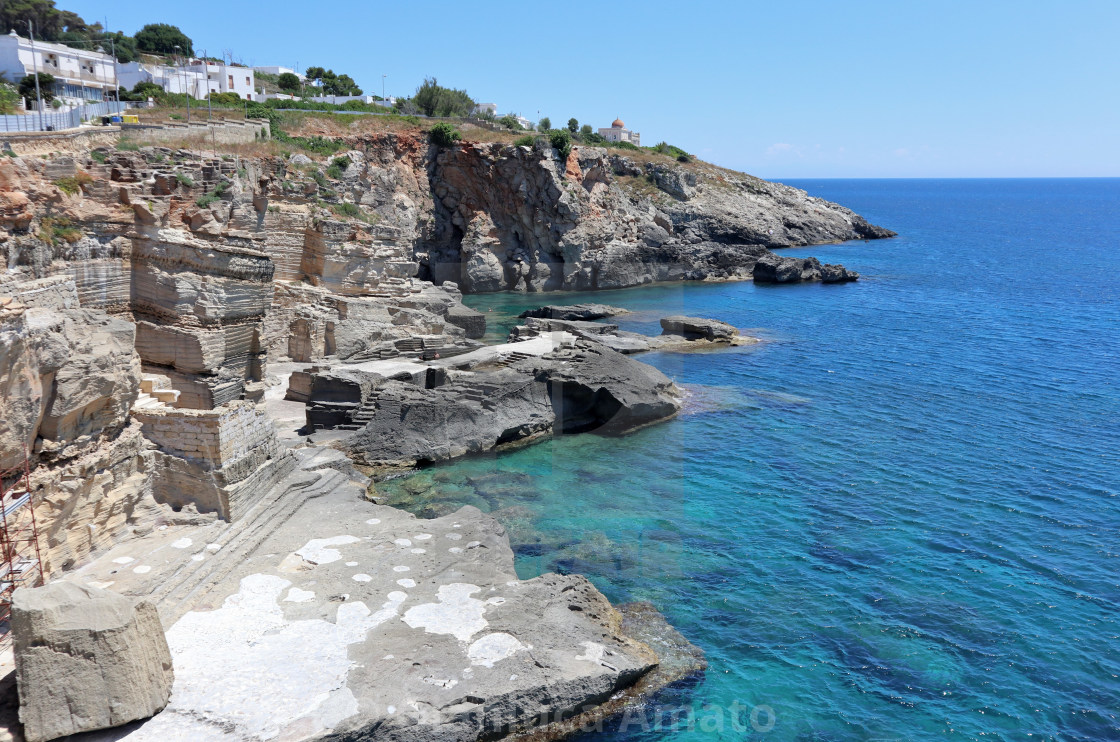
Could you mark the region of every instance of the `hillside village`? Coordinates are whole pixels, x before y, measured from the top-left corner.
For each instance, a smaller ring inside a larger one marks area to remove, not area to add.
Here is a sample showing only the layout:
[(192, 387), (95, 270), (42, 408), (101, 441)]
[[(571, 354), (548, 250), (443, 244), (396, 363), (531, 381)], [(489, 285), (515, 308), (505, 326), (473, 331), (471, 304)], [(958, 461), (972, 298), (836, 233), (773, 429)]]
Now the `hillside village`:
[[(8, 130), (55, 130), (65, 127), (64, 119), (43, 116), (77, 110), (77, 123), (98, 123), (94, 114), (121, 114), (126, 107), (207, 109), (207, 115), (242, 105), (247, 115), (266, 119), (262, 105), (272, 110), (294, 109), (377, 114), (391, 113), (426, 118), (456, 118), (495, 123), (511, 131), (546, 133), (553, 128), (549, 118), (535, 122), (517, 113), (500, 114), (497, 103), (474, 101), (465, 91), (442, 88), (435, 79), (426, 79), (411, 97), (367, 95), (351, 76), (313, 65), (302, 71), (279, 65), (247, 65), (233, 59), (232, 53), (221, 59), (195, 53), (193, 41), (177, 27), (150, 23), (133, 36), (103, 33), (100, 24), (88, 24), (74, 14), (58, 10), (55, 24), (40, 18), (40, 37), (34, 38), (35, 19), (0, 18), (7, 31), (0, 40), (0, 114), (31, 116), (25, 120), (5, 121)], [(640, 147), (640, 135), (625, 128), (621, 120), (597, 129), (570, 119), (564, 128), (578, 141), (605, 146)], [(51, 19), (52, 0), (36, 0), (46, 18)]]

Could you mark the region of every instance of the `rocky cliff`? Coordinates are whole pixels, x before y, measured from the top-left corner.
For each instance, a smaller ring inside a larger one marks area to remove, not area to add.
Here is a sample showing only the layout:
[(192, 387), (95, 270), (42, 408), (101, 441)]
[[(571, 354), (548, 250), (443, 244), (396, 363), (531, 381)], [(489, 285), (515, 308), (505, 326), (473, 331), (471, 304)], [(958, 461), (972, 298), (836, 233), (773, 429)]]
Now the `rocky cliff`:
[(773, 248), (894, 236), (843, 207), (808, 195), (804, 191), (699, 163), (646, 161), (590, 147), (577, 147), (564, 159), (540, 139), (535, 147), (468, 143), (440, 151), (429, 160), (428, 173), (434, 199), (432, 230), (418, 246), (418, 260), (435, 281), (456, 281), (465, 292), (579, 290), (627, 287), (658, 281), (751, 278), (755, 263)]

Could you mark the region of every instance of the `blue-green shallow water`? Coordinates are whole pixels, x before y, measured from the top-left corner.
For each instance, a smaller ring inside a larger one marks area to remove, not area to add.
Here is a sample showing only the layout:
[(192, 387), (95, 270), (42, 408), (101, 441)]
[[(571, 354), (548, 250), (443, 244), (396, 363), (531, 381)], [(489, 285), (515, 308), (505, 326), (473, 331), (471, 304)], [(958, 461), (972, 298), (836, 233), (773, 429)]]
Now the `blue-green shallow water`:
[(865, 276), (857, 285), (756, 287), (749, 283), (653, 287), (595, 294), (468, 297), (496, 323), (530, 305), (595, 300), (634, 308), (623, 328), (656, 334), (659, 315), (681, 312), (725, 320), (768, 339), (764, 345), (718, 353), (643, 356), (696, 393), (687, 415), (624, 438), (566, 437), (500, 456), (466, 461), (420, 473), (415, 489), (435, 481), (431, 494), (412, 500), (417, 511), (434, 499), (497, 511), (510, 528), (522, 578), (553, 570), (586, 574), (613, 601), (650, 600), (709, 657), (710, 669), (699, 683), (663, 694), (662, 704), (694, 708), (692, 729), (663, 715), (589, 735), (588, 740), (1120, 739), (1120, 180), (824, 181), (794, 183), (900, 232), (899, 239), (796, 250), (858, 270)]

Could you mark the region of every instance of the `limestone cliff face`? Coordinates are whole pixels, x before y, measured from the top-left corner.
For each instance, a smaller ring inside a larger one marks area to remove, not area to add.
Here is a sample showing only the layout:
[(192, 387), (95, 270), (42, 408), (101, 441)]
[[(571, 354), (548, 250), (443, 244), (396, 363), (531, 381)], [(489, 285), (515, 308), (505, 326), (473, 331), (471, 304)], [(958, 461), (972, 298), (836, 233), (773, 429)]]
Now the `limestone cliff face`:
[(890, 236), (894, 233), (872, 225), (848, 209), (807, 195), (804, 191), (696, 162), (685, 165), (638, 161), (596, 148), (576, 147), (563, 163), (555, 150), (540, 142), (534, 147), (466, 143), (434, 153), (428, 168), (434, 204), (434, 224), (428, 240), (418, 245), (418, 256), (432, 280), (457, 282), (465, 292), (575, 290), (622, 287), (667, 280), (751, 277), (754, 263), (774, 248)]
[[(27, 450), (40, 469), (52, 563), (72, 563), (158, 503), (178, 508), (193, 506), (229, 517), (251, 505), (253, 483), (270, 481), (283, 470), (270, 432), (261, 432), (254, 456), (220, 457), (198, 437), (227, 420), (258, 418), (238, 406), (262, 399), (270, 361), (362, 360), (463, 351), (485, 331), (485, 318), (461, 305), (461, 292), (614, 288), (667, 280), (745, 278), (770, 281), (851, 280), (845, 268), (774, 256), (768, 248), (891, 235), (848, 210), (793, 189), (698, 163), (682, 164), (643, 154), (628, 157), (579, 146), (564, 160), (542, 141), (532, 147), (466, 142), (441, 150), (418, 131), (348, 137), (344, 153), (317, 161), (305, 156), (247, 158), (163, 147), (124, 151), (106, 148), (44, 158), (0, 158), (0, 252), (8, 268), (0, 278), (0, 467), (14, 466)], [(72, 476), (88, 482), (74, 490)]]

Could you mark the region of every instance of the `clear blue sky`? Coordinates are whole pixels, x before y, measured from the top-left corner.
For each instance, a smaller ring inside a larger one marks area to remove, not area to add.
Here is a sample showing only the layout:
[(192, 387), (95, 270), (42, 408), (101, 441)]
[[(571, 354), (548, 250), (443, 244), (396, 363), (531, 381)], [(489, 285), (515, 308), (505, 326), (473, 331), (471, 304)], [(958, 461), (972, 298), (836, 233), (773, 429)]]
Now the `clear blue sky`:
[(389, 94), (410, 95), (426, 75), (532, 119), (548, 115), (556, 125), (572, 116), (599, 128), (619, 116), (649, 145), (664, 139), (715, 163), (766, 177), (943, 177), (1120, 176), (1120, 0), (922, 2), (854, 0), (600, 3), (335, 0), (237, 1), (57, 0), (57, 6), (132, 34), (148, 21), (176, 24), (194, 40), (196, 49), (219, 57), (225, 49), (247, 64), (319, 65), (352, 75), (366, 91), (380, 94), (383, 73)]

